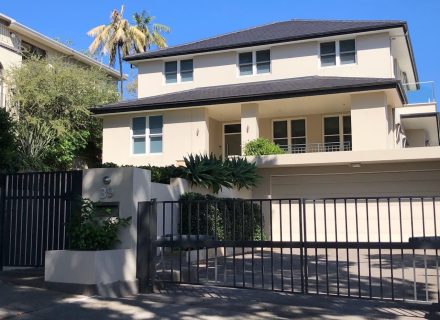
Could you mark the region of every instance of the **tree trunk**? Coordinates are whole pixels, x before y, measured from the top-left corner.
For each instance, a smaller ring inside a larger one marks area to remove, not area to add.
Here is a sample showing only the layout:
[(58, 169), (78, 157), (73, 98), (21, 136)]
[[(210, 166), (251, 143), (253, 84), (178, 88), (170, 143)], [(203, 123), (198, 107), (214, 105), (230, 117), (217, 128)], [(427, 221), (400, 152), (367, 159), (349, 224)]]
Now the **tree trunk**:
[(121, 48), (118, 44), (118, 58), (119, 62), (120, 80), (120, 100), (123, 100), (124, 91), (123, 88), (123, 77), (122, 60), (121, 52)]

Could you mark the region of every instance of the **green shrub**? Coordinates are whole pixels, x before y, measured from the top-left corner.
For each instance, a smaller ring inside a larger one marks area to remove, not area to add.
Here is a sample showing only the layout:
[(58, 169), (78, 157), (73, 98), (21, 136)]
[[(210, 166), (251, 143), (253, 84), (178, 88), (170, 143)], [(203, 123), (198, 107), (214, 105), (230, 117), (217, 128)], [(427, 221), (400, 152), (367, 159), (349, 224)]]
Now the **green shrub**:
[(120, 218), (112, 217), (110, 210), (98, 210), (95, 203), (88, 199), (81, 199), (79, 205), (73, 213), (67, 225), (66, 231), (68, 236), (70, 249), (75, 250), (109, 250), (114, 248), (116, 244), (120, 242), (118, 235), (121, 228), (128, 226), (131, 219), (131, 217), (125, 218)]
[[(224, 160), (212, 154), (210, 155), (191, 155), (184, 157), (185, 165), (177, 167), (173, 165), (161, 167), (153, 166), (138, 166), (138, 168), (149, 170), (151, 171), (152, 182), (163, 183), (169, 184), (171, 178), (182, 178), (187, 180), (193, 185), (204, 187), (209, 189), (216, 193), (220, 191), (222, 187), (230, 188), (235, 187), (239, 189), (245, 188), (249, 189), (257, 185), (259, 178), (256, 165), (242, 158), (233, 158)], [(103, 163), (100, 167), (107, 168), (113, 168), (119, 166), (113, 163)], [(125, 165), (121, 167), (134, 167), (131, 165)]]
[(209, 195), (203, 195), (196, 193), (184, 193), (180, 199), (181, 203), (182, 217), (178, 229), (181, 234), (185, 235), (189, 234), (194, 235), (208, 235), (220, 240), (264, 240), (265, 238), (261, 228), (263, 222), (259, 204), (241, 199), (225, 198), (219, 198)]
[(256, 139), (251, 141), (246, 144), (244, 148), (244, 155), (249, 156), (274, 155), (272, 154), (284, 154), (285, 152), (284, 150), (274, 143), (269, 140), (265, 138), (258, 138)]
[(17, 143), (16, 138), (14, 134), (16, 125), (15, 123), (9, 114), (4, 108), (0, 108), (0, 168), (0, 172), (8, 172), (17, 171), (18, 167)]

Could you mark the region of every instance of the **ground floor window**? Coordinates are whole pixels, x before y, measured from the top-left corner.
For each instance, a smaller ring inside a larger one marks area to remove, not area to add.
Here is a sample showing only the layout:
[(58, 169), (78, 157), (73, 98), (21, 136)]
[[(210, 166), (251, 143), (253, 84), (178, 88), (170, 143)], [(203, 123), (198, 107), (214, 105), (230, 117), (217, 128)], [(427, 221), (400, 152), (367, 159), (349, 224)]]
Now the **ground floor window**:
[(280, 146), (281, 148), (290, 153), (302, 153), (306, 152), (307, 139), (306, 138), (306, 119), (289, 119), (287, 120), (277, 120), (273, 121), (273, 139), (274, 143)]
[(132, 126), (131, 130), (132, 142), (132, 153), (136, 155), (143, 154), (153, 154), (162, 153), (163, 147), (163, 118), (160, 114), (159, 116), (137, 117), (132, 119)]
[(225, 157), (237, 155), (241, 155), (241, 124), (239, 123), (235, 123), (231, 124), (224, 124), (224, 155)]

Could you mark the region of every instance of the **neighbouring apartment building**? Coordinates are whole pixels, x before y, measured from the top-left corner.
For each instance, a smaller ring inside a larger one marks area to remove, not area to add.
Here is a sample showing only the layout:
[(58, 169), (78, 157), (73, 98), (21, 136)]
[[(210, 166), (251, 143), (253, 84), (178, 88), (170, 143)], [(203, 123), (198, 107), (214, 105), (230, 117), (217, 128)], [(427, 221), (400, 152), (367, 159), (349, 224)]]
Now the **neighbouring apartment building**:
[(286, 154), (263, 156), (249, 159), (256, 162), (262, 181), (252, 192), (253, 198), (262, 198), (386, 196), (408, 195), (417, 196), (430, 196), (438, 194), (440, 187), (439, 119), (433, 92), (425, 89), (433, 84), (419, 81), (407, 23), (403, 21), (350, 21), (292, 20), (269, 24), (155, 51), (130, 56), (125, 59), (138, 69), (138, 99), (97, 107), (93, 111), (103, 119), (103, 162), (138, 165), (168, 165), (181, 163), (183, 157), (191, 153), (214, 154), (225, 157), (242, 155), (242, 148), (247, 142), (260, 137), (265, 137), (284, 148)]
[(118, 72), (110, 67), (106, 66), (92, 58), (38, 32), (22, 24), (7, 16), (0, 13), (0, 107), (6, 107), (7, 89), (2, 79), (5, 70), (14, 65), (18, 65), (31, 54), (43, 57), (58, 56), (64, 56), (82, 65), (100, 68), (107, 74), (115, 80), (119, 80), (120, 76)]

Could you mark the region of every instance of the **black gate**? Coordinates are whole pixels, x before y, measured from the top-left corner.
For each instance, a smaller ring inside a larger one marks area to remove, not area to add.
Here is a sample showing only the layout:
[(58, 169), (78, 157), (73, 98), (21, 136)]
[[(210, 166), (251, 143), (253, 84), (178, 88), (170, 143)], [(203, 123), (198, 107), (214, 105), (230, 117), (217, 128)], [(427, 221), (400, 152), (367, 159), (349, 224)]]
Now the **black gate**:
[(36, 267), (44, 265), (44, 258), (45, 250), (65, 249), (67, 246), (65, 230), (65, 224), (71, 213), (73, 201), (82, 193), (82, 171), (70, 171), (68, 172), (37, 172), (0, 175), (0, 269), (4, 266)]
[(438, 302), (440, 297), (438, 255), (440, 245), (437, 230), (440, 226), (440, 217), (436, 214), (440, 208), (440, 200), (435, 197), (367, 197), (363, 198), (291, 199), (257, 199), (243, 200), (235, 199), (159, 202), (144, 202), (139, 204), (138, 229), (138, 276), (143, 290), (151, 290), (154, 286), (169, 283), (207, 284), (212, 285), (271, 290), (283, 292), (411, 301)]

